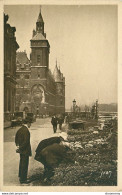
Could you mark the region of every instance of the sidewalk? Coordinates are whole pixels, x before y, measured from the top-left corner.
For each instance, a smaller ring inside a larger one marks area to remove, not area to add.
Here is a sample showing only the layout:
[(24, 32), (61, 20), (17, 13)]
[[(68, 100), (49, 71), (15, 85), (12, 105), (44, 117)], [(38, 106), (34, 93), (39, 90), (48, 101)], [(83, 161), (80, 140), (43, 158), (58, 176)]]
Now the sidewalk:
[[(4, 169), (3, 175), (4, 179), (4, 185), (11, 186), (20, 186), (18, 175), (19, 163), (19, 156), (16, 152), (16, 147), (14, 142), (16, 131), (20, 128), (19, 126), (15, 128), (7, 128), (5, 132), (4, 133), (4, 165), (3, 169)], [(48, 118), (43, 118), (45, 119), (37, 119), (36, 122), (32, 123), (30, 130), (30, 134), (31, 136), (30, 141), (31, 139), (32, 156), (29, 158), (29, 162), (28, 177), (34, 177), (38, 175), (40, 176), (43, 171), (43, 165), (34, 159), (36, 149), (41, 140), (46, 139), (50, 137), (54, 136), (52, 125), (50, 121), (52, 119)], [(32, 183), (31, 183), (27, 185), (32, 185)]]

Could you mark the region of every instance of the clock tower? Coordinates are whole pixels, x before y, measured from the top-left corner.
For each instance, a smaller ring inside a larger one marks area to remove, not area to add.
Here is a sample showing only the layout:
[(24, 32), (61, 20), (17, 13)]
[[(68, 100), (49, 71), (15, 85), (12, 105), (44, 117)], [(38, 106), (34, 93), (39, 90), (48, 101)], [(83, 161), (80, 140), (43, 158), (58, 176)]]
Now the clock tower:
[[(33, 31), (31, 40), (30, 41), (31, 52), (30, 57), (30, 61), (27, 57), (26, 53), (24, 52), (19, 52), (17, 56), (17, 62), (16, 64), (17, 68), (16, 72), (18, 85), (17, 84), (16, 105), (17, 109), (21, 111), (25, 110), (31, 112), (38, 117), (49, 115), (50, 116), (54, 114), (55, 113), (60, 114), (65, 112), (65, 78), (58, 67), (57, 66), (57, 61), (56, 63), (56, 67), (53, 75), (52, 73), (49, 66), (49, 60), (50, 46), (48, 41), (46, 37), (46, 34), (44, 30), (44, 19), (43, 21), (41, 10), (40, 11), (38, 17), (37, 15), (36, 27)], [(21, 84), (22, 77), (25, 82), (23, 88), (23, 96), (20, 89), (22, 89)]]
[[(33, 35), (31, 41), (30, 39), (31, 43), (31, 59), (32, 67), (31, 65), (32, 74), (32, 78), (36, 78), (35, 79), (39, 77), (39, 74), (35, 75), (32, 69), (34, 68), (35, 71), (35, 68), (39, 70), (39, 68), (47, 68), (48, 70), (49, 66), (49, 54), (50, 46), (48, 40), (46, 38), (46, 33), (44, 33), (44, 24), (43, 19), (41, 13), (41, 9), (36, 23), (36, 30), (37, 31), (33, 30)], [(42, 69), (41, 72), (43, 72)], [(42, 76), (45, 77), (45, 75)]]
[[(42, 17), (41, 10), (40, 11), (36, 24), (36, 30), (33, 30), (33, 33), (31, 41), (31, 53), (30, 57), (31, 61), (31, 97), (33, 104), (35, 108), (34, 108), (31, 110), (35, 113), (36, 111), (32, 110), (38, 108), (38, 112), (44, 108), (41, 107), (45, 107), (45, 104), (47, 104), (46, 89), (47, 91), (47, 74), (49, 67), (49, 54), (50, 46), (48, 41), (46, 38), (46, 33), (44, 33), (44, 22)], [(38, 98), (38, 102), (37, 100)]]

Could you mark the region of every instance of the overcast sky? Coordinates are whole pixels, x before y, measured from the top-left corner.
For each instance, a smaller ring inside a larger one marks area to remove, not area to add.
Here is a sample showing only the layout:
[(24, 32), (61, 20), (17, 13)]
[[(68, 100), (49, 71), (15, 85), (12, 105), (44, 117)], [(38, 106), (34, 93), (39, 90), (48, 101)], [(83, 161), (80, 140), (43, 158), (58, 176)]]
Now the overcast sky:
[[(73, 99), (75, 98), (77, 102), (77, 105), (84, 104), (89, 104), (94, 102), (98, 97), (100, 103), (112, 103), (117, 102), (117, 7), (113, 5), (100, 5), (96, 6), (92, 5), (82, 6), (84, 5), (78, 6), (73, 5), (69, 6), (43, 5), (41, 8), (43, 17), (45, 24), (45, 31), (47, 35), (47, 38), (50, 44), (50, 68), (53, 72), (57, 57), (58, 64), (65, 77), (66, 81), (66, 108), (70, 108), (72, 104)], [(36, 23), (40, 9), (40, 5), (30, 5), (22, 6), (16, 5), (17, 6), (10, 5), (5, 7), (4, 12), (10, 16), (8, 22), (12, 26), (16, 26), (16, 38), (20, 48), (19, 50), (22, 51), (26, 50), (29, 58), (30, 50), (30, 40), (32, 37), (32, 30), (36, 27)]]

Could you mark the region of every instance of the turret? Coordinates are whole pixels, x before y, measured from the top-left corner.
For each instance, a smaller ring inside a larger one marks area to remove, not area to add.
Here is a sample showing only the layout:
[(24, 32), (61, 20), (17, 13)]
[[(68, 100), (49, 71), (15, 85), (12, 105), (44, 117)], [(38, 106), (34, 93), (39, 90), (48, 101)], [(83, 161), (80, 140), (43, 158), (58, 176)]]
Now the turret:
[(65, 105), (64, 107), (65, 103), (65, 88), (64, 79), (63, 75), (60, 70), (60, 66), (59, 69), (57, 65), (57, 61), (56, 59), (56, 64), (53, 75), (55, 81), (56, 89), (56, 94), (55, 98), (56, 98), (55, 102), (56, 106), (56, 111), (57, 115), (59, 113), (64, 113), (65, 111)]
[(56, 59), (56, 64), (53, 74), (55, 82), (61, 82), (61, 75), (60, 71), (57, 66), (57, 61)]

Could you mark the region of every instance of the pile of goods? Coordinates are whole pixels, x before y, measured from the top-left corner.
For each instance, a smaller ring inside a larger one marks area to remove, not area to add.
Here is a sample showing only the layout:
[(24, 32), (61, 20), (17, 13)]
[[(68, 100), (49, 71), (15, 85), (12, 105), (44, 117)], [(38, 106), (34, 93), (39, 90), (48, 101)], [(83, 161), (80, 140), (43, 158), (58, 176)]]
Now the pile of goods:
[(63, 162), (56, 168), (55, 169), (55, 173), (53, 177), (51, 177), (50, 184), (50, 185), (57, 186), (116, 186), (117, 184), (117, 125), (113, 125), (112, 132), (109, 128), (102, 131), (96, 131), (93, 126), (88, 126), (87, 124), (87, 129), (83, 130), (84, 129), (72, 129), (67, 131), (68, 136), (68, 140), (69, 146), (71, 150), (70, 152), (70, 156), (72, 160), (67, 163)]

